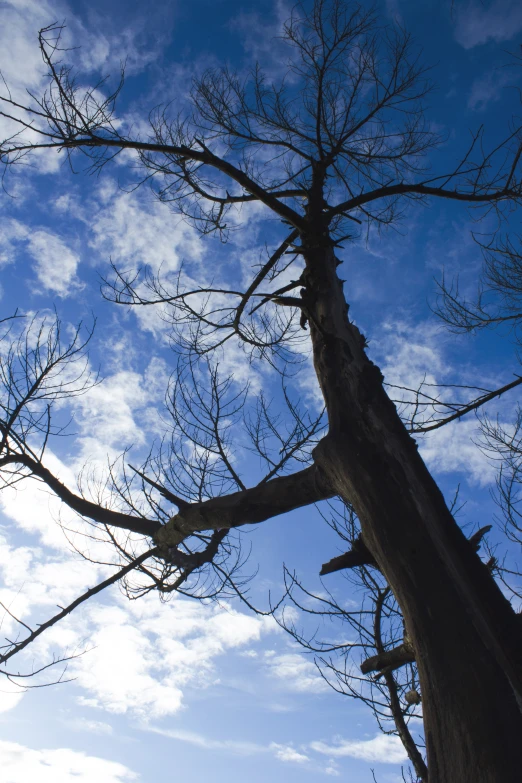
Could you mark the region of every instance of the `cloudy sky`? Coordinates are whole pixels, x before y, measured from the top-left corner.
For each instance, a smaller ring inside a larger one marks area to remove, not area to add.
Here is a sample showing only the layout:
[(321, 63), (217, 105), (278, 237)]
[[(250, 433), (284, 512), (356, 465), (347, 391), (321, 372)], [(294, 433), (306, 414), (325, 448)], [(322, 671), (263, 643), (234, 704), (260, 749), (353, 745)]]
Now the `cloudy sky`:
[[(354, 783), (380, 782), (397, 783), (406, 757), (397, 738), (381, 735), (366, 708), (330, 691), (314, 665), (270, 619), (254, 615), (233, 599), (208, 605), (179, 596), (163, 605), (154, 593), (131, 603), (115, 587), (43, 636), (19, 667), (37, 666), (55, 654), (78, 653), (66, 673), (73, 681), (27, 692), (0, 681), (0, 765), (3, 782), (120, 783), (175, 779), (228, 781), (296, 781), (343, 777)], [(57, 415), (74, 417), (69, 437), (50, 443), (46, 465), (73, 489), (82, 466), (99, 473), (127, 447), (137, 462), (161, 435), (163, 394), (173, 365), (165, 322), (153, 308), (131, 313), (101, 299), (100, 282), (111, 262), (129, 271), (146, 264), (168, 276), (187, 263), (192, 269), (255, 263), (276, 235), (262, 210), (246, 209), (236, 218), (247, 230), (233, 233), (227, 246), (199, 234), (144, 189), (130, 190), (132, 158), (123, 156), (96, 177), (83, 174), (81, 158), (72, 173), (61, 155), (40, 155), (6, 179), (0, 198), (0, 311), (3, 318), (18, 308), (21, 313), (49, 318), (55, 306), (67, 332), (76, 323), (97, 321), (89, 362), (104, 380)], [(273, 79), (282, 71), (275, 37), (293, 4), (260, 0), (253, 5), (230, 0), (160, 0), (147, 9), (136, 0), (0, 0), (0, 69), (13, 94), (41, 90), (46, 76), (36, 42), (39, 28), (65, 19), (67, 44), (83, 85), (95, 84), (100, 75), (117, 74), (121, 60), (127, 59), (127, 82), (121, 101), (121, 113), (138, 130), (158, 103), (185, 104), (191, 76), (226, 59), (241, 70), (260, 59)], [(462, 290), (473, 292), (482, 261), (470, 233), (475, 215), (445, 203), (413, 208), (398, 228), (345, 246), (341, 271), (353, 315), (369, 339), (370, 355), (381, 365), (387, 381), (414, 387), (417, 382), (476, 384), (494, 388), (512, 380), (518, 366), (507, 335), (457, 337), (444, 331), (431, 313), (437, 278), (459, 274)], [(437, 88), (429, 99), (428, 120), (447, 140), (437, 153), (437, 166), (451, 166), (481, 123), (494, 130), (508, 119), (521, 75), (505, 65), (522, 40), (522, 5), (514, 0), (386, 0), (377, 4), (385, 22), (402, 24), (414, 33)], [(5, 492), (0, 499), (0, 600), (26, 622), (39, 623), (113, 571), (79, 558), (61, 529), (77, 522), (33, 482)], [(318, 575), (321, 564), (338, 553), (340, 544), (313, 508), (273, 520), (246, 534), (251, 546), (252, 598), (263, 607), (283, 590), (283, 563), (296, 570), (311, 590), (324, 591)], [(459, 485), (464, 506), (458, 520), (469, 531), (492, 520), (495, 468), (476, 446), (476, 420), (471, 418), (434, 433), (422, 443), (423, 454), (450, 499)], [(268, 368), (248, 366), (241, 351), (230, 344), (221, 361), (238, 383), (250, 381), (250, 401), (276, 381)], [(325, 584), (342, 603), (353, 600), (350, 585), (338, 574)], [(313, 411), (317, 403), (313, 378), (300, 374), (300, 396)], [(508, 422), (517, 400), (514, 393), (489, 411)], [(110, 560), (93, 542), (83, 547), (93, 559)], [(18, 633), (11, 618), (3, 617), (2, 636)], [(255, 482), (248, 465), (245, 481)]]

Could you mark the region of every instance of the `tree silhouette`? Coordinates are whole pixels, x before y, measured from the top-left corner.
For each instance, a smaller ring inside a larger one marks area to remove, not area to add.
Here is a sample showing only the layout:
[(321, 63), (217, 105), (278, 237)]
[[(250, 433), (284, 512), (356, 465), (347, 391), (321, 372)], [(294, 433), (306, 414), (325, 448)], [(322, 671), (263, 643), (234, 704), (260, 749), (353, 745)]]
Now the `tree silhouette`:
[[(365, 227), (389, 225), (413, 202), (437, 198), (484, 207), (500, 219), (522, 198), (520, 126), (510, 127), (503, 142), (487, 152), (482, 129), (473, 136), (468, 149), (451, 171), (427, 172), (427, 156), (441, 141), (424, 120), (423, 101), (431, 87), (409, 35), (400, 28), (380, 26), (373, 11), (337, 0), (316, 0), (311, 10), (296, 6), (283, 31), (289, 50), (288, 79), (272, 84), (258, 66), (245, 81), (226, 67), (208, 71), (193, 83), (191, 112), (171, 118), (168, 106), (152, 110), (148, 136), (134, 136), (116, 116), (115, 105), (122, 82), (109, 94), (105, 80), (86, 90), (62, 59), (59, 26), (40, 31), (40, 48), (50, 76), (47, 91), (22, 105), (6, 90), (1, 98), (3, 117), (13, 124), (13, 135), (0, 146), (0, 159), (9, 170), (34, 152), (64, 150), (73, 166), (78, 155), (86, 157), (89, 170), (99, 172), (124, 150), (134, 152), (144, 181), (152, 183), (159, 198), (205, 233), (217, 233), (224, 239), (235, 226), (234, 210), (253, 201), (285, 225), (285, 235), (245, 286), (214, 283), (211, 271), (202, 286), (181, 271), (174, 287), (153, 274), (137, 279), (116, 268), (104, 291), (116, 303), (137, 307), (160, 303), (167, 308), (181, 357), (166, 400), (172, 420), (161, 448), (140, 467), (111, 472), (107, 484), (120, 508), (108, 508), (102, 490), (97, 503), (66, 488), (43, 464), (44, 447), (53, 431), (48, 407), (70, 381), (56, 380), (57, 367), (76, 358), (77, 341), (62, 349), (57, 324), (40, 333), (36, 349), (26, 330), (6, 363), (1, 468), (7, 484), (30, 475), (45, 483), (66, 505), (90, 521), (115, 547), (125, 564), (111, 581), (136, 576), (126, 587), (133, 596), (153, 589), (203, 595), (242, 591), (233, 575), (241, 560), (236, 529), (336, 496), (357, 516), (351, 552), (383, 576), (373, 581), (377, 602), (372, 615), (400, 619), (403, 632), (383, 641), (375, 629), (376, 654), (363, 661), (362, 672), (380, 672), (387, 683), (397, 666), (416, 664), (419, 679), (404, 697), (412, 705), (421, 691), (429, 783), (514, 781), (520, 775), (517, 742), (522, 730), (521, 622), (490, 572), (463, 534), (421, 458), (416, 443), (385, 388), (380, 370), (366, 355), (366, 339), (350, 317), (335, 251)], [(230, 340), (237, 338), (250, 361), (268, 361), (282, 373), (287, 425), (283, 430), (263, 397), (244, 428), (268, 468), (257, 484), (247, 488), (229, 456), (233, 423), (240, 421), (242, 397), (231, 380), (221, 377), (213, 357)], [(325, 408), (324, 417), (304, 412), (285, 387), (285, 374), (304, 340), (309, 340)], [(180, 458), (179, 446), (189, 440), (194, 447)], [(416, 772), (425, 778), (424, 760), (417, 758)], [(499, 390), (483, 390), (482, 403)]]

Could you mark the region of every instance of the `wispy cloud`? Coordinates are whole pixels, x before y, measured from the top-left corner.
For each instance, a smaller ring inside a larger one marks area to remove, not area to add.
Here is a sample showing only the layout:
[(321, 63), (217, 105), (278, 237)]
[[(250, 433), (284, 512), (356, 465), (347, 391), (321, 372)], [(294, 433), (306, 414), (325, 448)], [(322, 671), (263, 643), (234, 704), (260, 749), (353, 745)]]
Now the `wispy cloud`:
[[(277, 627), (269, 618), (258, 618), (239, 612), (224, 604), (208, 607), (195, 600), (176, 598), (167, 605), (160, 603), (154, 594), (134, 603), (129, 602), (114, 590), (104, 596), (105, 603), (92, 603), (60, 624), (48, 630), (31, 648), (28, 660), (47, 662), (55, 655), (88, 652), (70, 663), (81, 704), (114, 714), (131, 714), (143, 721), (174, 714), (182, 707), (185, 689), (209, 689), (216, 681), (215, 666), (220, 656), (233, 654), (251, 646)], [(56, 604), (65, 605), (111, 570), (65, 555), (50, 557), (37, 548), (9, 546), (4, 538), (0, 538), (0, 599), (14, 614), (28, 622), (54, 615)], [(10, 689), (0, 697), (0, 712), (12, 709), (19, 701), (22, 692)], [(19, 631), (11, 617), (1, 616), (2, 632), (11, 635)], [(108, 732), (107, 723), (96, 720), (85, 728), (96, 732)], [(23, 575), (31, 571), (31, 580), (25, 584)], [(19, 665), (24, 666), (24, 653)]]
[(292, 11), (292, 5), (281, 0), (277, 0), (273, 5), (273, 11), (270, 17), (260, 15), (257, 11), (241, 11), (229, 24), (230, 28), (240, 34), (244, 52), (252, 62), (262, 61), (264, 70), (268, 77), (276, 79), (287, 72), (287, 65), (291, 52), (281, 39), (284, 24), (290, 16)]
[[(39, 536), (43, 544), (55, 550), (64, 551), (68, 545), (62, 531), (56, 523), (61, 511), (61, 505), (57, 498), (44, 488), (40, 482), (28, 479), (22, 486), (18, 484), (18, 489), (12, 488), (4, 488), (0, 496), (0, 508), (9, 519), (15, 521), (21, 530)], [(45, 463), (49, 470), (70, 488), (74, 489), (76, 482), (74, 470), (64, 464), (52, 451), (47, 450)], [(63, 509), (61, 521), (67, 524), (72, 522), (76, 515), (72, 512)], [(3, 562), (3, 567), (7, 567), (10, 563), (9, 559)]]
[(99, 735), (112, 735), (114, 730), (112, 726), (106, 722), (81, 718), (69, 719), (67, 721), (67, 726), (72, 729), (81, 732), (86, 732)]
[(493, 103), (499, 101), (503, 95), (503, 89), (508, 86), (512, 86), (514, 81), (513, 72), (497, 69), (478, 78), (473, 81), (468, 99), (468, 106), (472, 111), (483, 112)]
[(407, 755), (399, 738), (380, 734), (370, 740), (349, 740), (338, 737), (334, 738), (333, 743), (329, 744), (322, 741), (315, 741), (310, 744), (311, 749), (321, 754), (336, 758), (349, 757), (371, 762), (390, 763), (402, 763), (407, 760)]
[[(402, 763), (408, 758), (398, 737), (378, 735), (368, 740), (348, 740), (338, 736), (330, 743), (315, 740), (306, 746), (300, 746), (298, 750), (292, 745), (273, 741), (267, 745), (245, 741), (210, 738), (200, 733), (174, 728), (163, 728), (148, 726), (149, 731), (210, 751), (222, 751), (237, 756), (252, 756), (271, 753), (279, 761), (307, 767), (331, 776), (340, 775), (336, 759), (349, 757), (370, 762), (393, 764)], [(326, 767), (311, 756), (310, 752), (330, 757)]]
[[(6, 0), (2, 4), (2, 24), (0, 28), (0, 50), (2, 54), (2, 74), (14, 99), (24, 103), (27, 99), (27, 88), (37, 95), (42, 93), (48, 83), (47, 70), (38, 48), (38, 31), (60, 20), (67, 20), (62, 36), (61, 46), (68, 51), (67, 58), (80, 72), (80, 82), (88, 83), (91, 77), (98, 82), (98, 72), (119, 76), (121, 63), (126, 61), (126, 73), (132, 74), (140, 71), (159, 56), (170, 34), (170, 24), (157, 24), (152, 46), (143, 32), (160, 12), (144, 13), (140, 24), (134, 19), (127, 17), (125, 24), (113, 22), (110, 15), (104, 18), (91, 13), (88, 25), (75, 13), (70, 5), (62, 0)], [(32, 157), (38, 173), (57, 173), (63, 158), (47, 150), (42, 150)], [(18, 130), (8, 118), (0, 117), (0, 138), (6, 138)], [(26, 134), (28, 139), (35, 138), (30, 130)]]
[(471, 2), (460, 2), (456, 9), (454, 35), (456, 39), (466, 50), (489, 41), (501, 42), (510, 40), (522, 30), (522, 6), (518, 0), (493, 0), (493, 2), (484, 2), (480, 0), (471, 0)]
[(271, 743), (270, 748), (275, 754), (276, 758), (284, 762), (291, 762), (299, 764), (307, 764), (310, 760), (309, 756), (296, 750), (292, 747), (287, 745), (283, 745), (276, 743)]
[(26, 250), (32, 260), (32, 267), (40, 284), (44, 291), (53, 293), (61, 297), (66, 297), (80, 289), (82, 285), (77, 275), (77, 270), (80, 260), (79, 256), (75, 250), (71, 248), (65, 239), (55, 232), (48, 229), (30, 227), (19, 220), (7, 219), (3, 223), (0, 241), (0, 266), (11, 263), (19, 262), (21, 253)]
[(199, 748), (211, 751), (221, 751), (235, 756), (246, 757), (264, 754), (271, 754), (279, 761), (302, 766), (310, 763), (311, 759), (306, 753), (296, 750), (292, 745), (273, 742), (267, 745), (247, 741), (211, 738), (200, 733), (173, 728), (166, 729), (150, 726), (148, 730), (175, 740), (195, 746)]
[(34, 261), (34, 269), (43, 288), (59, 296), (65, 297), (82, 287), (77, 277), (77, 268), (80, 260), (78, 254), (68, 246), (62, 238), (48, 230), (38, 230), (31, 233), (28, 240), (28, 250)]
[(21, 221), (4, 217), (2, 221), (2, 230), (0, 234), (0, 267), (14, 263), (15, 261), (19, 243), (27, 238), (28, 232), (28, 228)]
[(497, 468), (475, 444), (474, 440), (478, 437), (478, 428), (476, 419), (472, 416), (470, 419), (453, 422), (423, 437), (419, 442), (420, 453), (431, 470), (437, 473), (450, 474), (454, 472), (463, 473), (469, 481), (479, 486), (491, 485), (495, 480)]
[[(465, 373), (469, 371), (466, 366), (454, 368), (447, 359), (447, 350), (451, 345), (453, 338), (432, 320), (413, 325), (406, 321), (383, 324), (379, 341), (374, 347), (387, 383), (412, 390), (421, 389), (441, 400), (468, 399), (471, 392), (460, 393), (455, 389), (435, 388), (435, 384), (471, 382)], [(475, 444), (479, 431), (476, 419), (472, 416), (422, 436), (417, 436), (421, 453), (431, 470), (446, 474), (456, 471), (465, 474), (470, 482), (483, 486), (494, 481), (495, 471), (491, 463)], [(413, 393), (392, 388), (389, 395), (395, 399), (413, 399)], [(403, 415), (407, 416), (411, 409), (405, 408)], [(423, 417), (419, 417), (417, 424), (421, 423)]]
[(166, 729), (150, 726), (147, 730), (175, 740), (195, 746), (202, 749), (213, 751), (220, 750), (238, 756), (250, 756), (268, 752), (268, 748), (260, 744), (252, 742), (236, 740), (220, 740), (208, 737), (199, 733), (173, 728)]
[(8, 84), (22, 84), (27, 87), (36, 86), (45, 72), (45, 67), (38, 49), (38, 30), (55, 23), (57, 19), (66, 19), (66, 27), (63, 33), (63, 45), (68, 48), (75, 47), (71, 55), (83, 71), (88, 72), (102, 68), (111, 70), (125, 61), (127, 72), (135, 73), (160, 56), (162, 46), (168, 38), (169, 25), (156, 24), (155, 46), (147, 46), (143, 33), (148, 21), (154, 23), (159, 16), (150, 13), (142, 15), (142, 20), (127, 16), (124, 23), (111, 23), (110, 15), (104, 18), (100, 15), (91, 14), (88, 26), (74, 11), (70, 4), (62, 0), (4, 0), (2, 7), (2, 31), (0, 37), (3, 51), (11, 51), (14, 56), (5, 60), (2, 65)]
[(147, 264), (155, 273), (161, 268), (164, 274), (177, 270), (184, 259), (192, 262), (200, 260), (203, 252), (203, 245), (200, 237), (195, 230), (172, 214), (145, 190), (136, 191), (132, 194), (122, 193), (114, 180), (104, 179), (97, 193), (97, 201), (84, 210), (83, 219), (89, 224), (91, 231), (90, 247), (103, 259), (111, 258), (118, 265), (128, 270)]
[(312, 661), (297, 653), (285, 653), (266, 656), (266, 665), (269, 676), (279, 682), (280, 686), (287, 690), (300, 693), (320, 693), (329, 690), (329, 686), (320, 675), (317, 668)]
[(399, 24), (403, 24), (403, 20), (401, 12), (399, 0), (385, 0), (386, 13), (391, 19)]

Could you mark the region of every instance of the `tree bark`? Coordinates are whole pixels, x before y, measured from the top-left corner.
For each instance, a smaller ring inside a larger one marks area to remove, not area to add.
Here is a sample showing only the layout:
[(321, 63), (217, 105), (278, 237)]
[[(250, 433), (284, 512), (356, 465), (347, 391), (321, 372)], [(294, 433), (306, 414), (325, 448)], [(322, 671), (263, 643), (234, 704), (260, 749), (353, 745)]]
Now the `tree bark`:
[(303, 470), (290, 475), (277, 477), (253, 487), (223, 496), (214, 497), (200, 503), (194, 503), (182, 509), (154, 534), (154, 540), (161, 547), (175, 547), (188, 536), (199, 531), (238, 527), (247, 524), (255, 524), (287, 512), (330, 498), (337, 493), (326, 481), (320, 469), (315, 464)]
[(415, 660), (415, 655), (412, 644), (409, 641), (389, 650), (383, 651), (363, 661), (360, 668), (363, 674), (367, 674), (374, 671), (385, 671), (390, 672), (408, 663), (413, 663)]
[(430, 783), (514, 783), (520, 779), (519, 741), (522, 734), (522, 678), (520, 664), (522, 637), (514, 611), (457, 526), (439, 490), (383, 388), (381, 371), (366, 357), (362, 333), (348, 320), (347, 305), (336, 269), (337, 261), (325, 235), (305, 237), (306, 287), (304, 295), (309, 316), (315, 367), (328, 410), (330, 431), (314, 451), (315, 460), (339, 495), (353, 506), (361, 523), (362, 539), (388, 581), (403, 612), (407, 632), (415, 650), (423, 698), (428, 765)]
[(378, 567), (371, 553), (362, 540), (361, 535), (353, 542), (352, 547), (349, 551), (338, 556), (323, 564), (320, 573), (321, 576), (336, 572), (340, 570), (354, 568), (366, 565)]

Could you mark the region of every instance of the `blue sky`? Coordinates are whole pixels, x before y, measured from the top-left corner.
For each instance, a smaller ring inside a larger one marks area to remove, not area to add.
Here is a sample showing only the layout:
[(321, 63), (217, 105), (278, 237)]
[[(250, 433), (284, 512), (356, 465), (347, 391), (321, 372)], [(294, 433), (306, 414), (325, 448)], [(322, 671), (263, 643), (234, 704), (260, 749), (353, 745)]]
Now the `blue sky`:
[[(255, 616), (234, 600), (206, 606), (182, 597), (162, 605), (154, 594), (130, 604), (115, 587), (46, 635), (19, 666), (48, 659), (54, 652), (89, 650), (70, 665), (75, 682), (23, 693), (0, 682), (0, 765), (5, 782), (120, 783), (178, 778), (223, 781), (313, 781), (336, 776), (358, 783), (372, 781), (372, 767), (380, 783), (397, 783), (405, 756), (397, 739), (380, 735), (368, 709), (330, 691), (312, 663), (271, 620)], [(145, 263), (172, 275), (182, 263), (233, 270), (238, 276), (262, 254), (265, 241), (276, 242), (277, 229), (261, 210), (244, 209), (237, 219), (246, 230), (233, 233), (228, 244), (198, 234), (143, 188), (129, 192), (131, 158), (127, 156), (97, 177), (71, 173), (60, 156), (43, 154), (4, 182), (8, 193), (0, 196), (0, 306), (3, 317), (18, 307), (24, 313), (48, 316), (54, 306), (66, 326), (98, 319), (89, 360), (105, 381), (57, 413), (75, 416), (70, 437), (50, 443), (47, 464), (73, 489), (83, 464), (98, 474), (129, 445), (137, 462), (162, 432), (161, 405), (172, 362), (164, 322), (152, 308), (131, 313), (100, 298), (100, 277), (108, 273), (110, 260), (130, 271)], [(281, 71), (280, 47), (273, 42), (292, 5), (287, 3), (196, 0), (190, 3), (158, 1), (152, 9), (121, 0), (61, 3), (48, 0), (0, 1), (0, 67), (14, 93), (42, 88), (44, 73), (36, 42), (38, 28), (66, 19), (68, 45), (81, 47), (70, 55), (86, 85), (100, 74), (117, 73), (120, 60), (127, 57), (127, 82), (119, 113), (138, 125), (160, 101), (184, 106), (191, 76), (224, 60), (242, 71), (259, 58), (274, 79)], [(443, 330), (430, 311), (440, 273), (460, 274), (461, 291), (473, 293), (482, 261), (470, 234), (476, 223), (464, 208), (438, 203), (412, 208), (397, 228), (344, 247), (342, 271), (352, 315), (368, 337), (370, 354), (381, 366), (388, 382), (413, 386), (426, 375), (429, 382), (473, 384), (494, 388), (512, 380), (519, 368), (508, 335), (498, 333), (459, 338)], [(522, 6), (509, 0), (443, 3), (427, 0), (389, 0), (378, 5), (385, 21), (403, 23), (416, 37), (437, 88), (429, 98), (428, 120), (447, 140), (435, 154), (438, 167), (450, 167), (469, 142), (469, 132), (483, 123), (491, 140), (509, 120), (521, 74), (505, 66), (522, 37)], [(25, 621), (40, 622), (111, 571), (77, 558), (57, 523), (77, 522), (34, 483), (0, 497), (0, 599)], [(340, 543), (312, 508), (267, 522), (244, 536), (252, 546), (250, 571), (260, 568), (250, 592), (260, 606), (282, 591), (282, 564), (295, 568), (311, 589), (323, 590), (318, 574), (321, 564), (339, 552)], [(466, 504), (458, 520), (470, 531), (492, 520), (495, 468), (476, 446), (477, 424), (473, 416), (426, 437), (420, 448), (449, 498), (459, 484)], [(275, 393), (276, 379), (266, 367), (250, 365), (231, 343), (220, 361), (238, 382), (251, 381), (250, 402), (263, 389)], [(295, 386), (311, 411), (317, 407), (317, 391), (306, 365)], [(326, 583), (341, 602), (358, 598), (340, 574)], [(517, 398), (513, 393), (488, 411), (509, 423)], [(252, 459), (243, 465), (248, 482), (255, 483), (257, 466)], [(106, 560), (106, 552), (93, 544), (89, 554)], [(7, 617), (1, 631), (13, 633)], [(491, 542), (503, 540), (495, 530)]]

